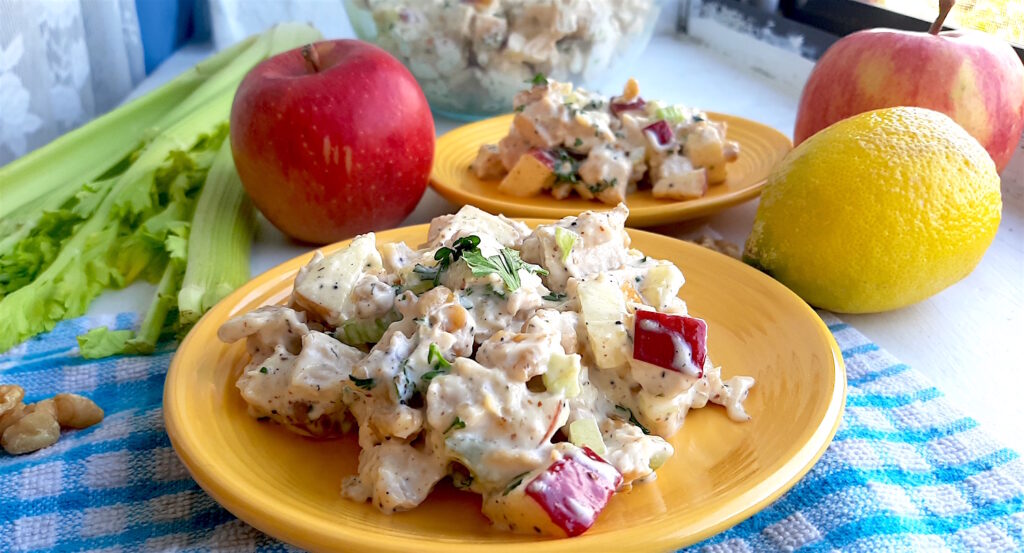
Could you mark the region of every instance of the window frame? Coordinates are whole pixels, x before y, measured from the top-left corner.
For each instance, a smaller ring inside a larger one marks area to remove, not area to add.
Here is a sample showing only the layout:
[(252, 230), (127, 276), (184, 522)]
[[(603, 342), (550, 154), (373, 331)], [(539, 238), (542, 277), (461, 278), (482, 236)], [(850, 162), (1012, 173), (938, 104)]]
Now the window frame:
[[(844, 36), (865, 29), (883, 27), (910, 31), (927, 32), (931, 23), (920, 19), (880, 7), (852, 0), (779, 0), (778, 12), (787, 19), (820, 29), (838, 36)], [(1024, 46), (1010, 42), (1021, 61), (1024, 63)], [(944, 26), (942, 30), (953, 30), (949, 26)]]

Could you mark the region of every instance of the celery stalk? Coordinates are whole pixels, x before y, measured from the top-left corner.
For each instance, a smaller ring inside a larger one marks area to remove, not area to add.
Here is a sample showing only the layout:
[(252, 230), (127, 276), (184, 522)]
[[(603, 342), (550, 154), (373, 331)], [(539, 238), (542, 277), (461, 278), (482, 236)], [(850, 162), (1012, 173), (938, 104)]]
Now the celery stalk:
[[(136, 277), (162, 271), (161, 289), (138, 337), (125, 342), (124, 349), (116, 352), (110, 344), (121, 340), (103, 340), (104, 330), (83, 336), (90, 354), (129, 353), (156, 341), (153, 328), (162, 326), (179, 291), (181, 271), (186, 270), (187, 234), (196, 188), (202, 185), (225, 140), (227, 118), (237, 85), (253, 65), (266, 57), (320, 38), (318, 31), (306, 25), (280, 25), (239, 50), (212, 76), (205, 78), (185, 100), (155, 118), (159, 132), (144, 139), (142, 148), (127, 158), (128, 166), (109, 181), (109, 191), (101, 198), (89, 196), (89, 213), (60, 244), (60, 251), (32, 281), (0, 299), (0, 353), (26, 338), (51, 328), (61, 319), (80, 315), (105, 287), (123, 286)], [(42, 193), (29, 194), (34, 178), (45, 173), (43, 165), (56, 162), (60, 171), (79, 170), (79, 183), (107, 174), (111, 166), (120, 166), (128, 154), (111, 154), (116, 148), (89, 148), (93, 142), (129, 142), (104, 136), (118, 130), (135, 134), (129, 148), (137, 148), (141, 132), (154, 120), (150, 117), (145, 126), (128, 124), (123, 120), (152, 115), (159, 102), (133, 110), (134, 103), (112, 112), (103, 125), (93, 126), (64, 141), (65, 149), (46, 147), (28, 160), (0, 170), (1, 207), (11, 212), (10, 205), (24, 205), (65, 189), (67, 177), (48, 179)], [(242, 239), (233, 237), (213, 246), (233, 249), (227, 258), (244, 258), (248, 252), (237, 252)], [(104, 155), (117, 161), (98, 168), (79, 163), (83, 157), (94, 163)], [(205, 257), (200, 247), (200, 256), (187, 264), (204, 263), (215, 265), (222, 259)], [(178, 270), (167, 268), (168, 260), (180, 266)], [(225, 287), (216, 285), (213, 293), (222, 294)], [(14, 176), (16, 182), (10, 187), (6, 178)], [(201, 311), (207, 298), (198, 300)], [(64, 150), (78, 147), (73, 155)]]
[(154, 139), (128, 170), (117, 178), (112, 188), (95, 211), (62, 246), (60, 252), (44, 271), (29, 284), (0, 299), (0, 352), (33, 335), (53, 328), (57, 321), (83, 314), (93, 299), (106, 287), (125, 285), (127, 281), (111, 260), (119, 245), (119, 239), (125, 227), (132, 227), (148, 218), (156, 207), (154, 203), (153, 182), (160, 168), (175, 166), (173, 159), (164, 165), (172, 151), (187, 149), (192, 145), (181, 146), (188, 138), (197, 136), (214, 122), (225, 119), (232, 98), (226, 96), (208, 104)]
[(188, 241), (188, 261), (181, 290), (178, 296), (179, 321), (181, 325), (192, 325), (206, 310), (249, 279), (249, 253), (256, 225), (254, 210), (235, 169), (229, 142), (225, 141), (213, 162), (195, 209)]
[(185, 99), (212, 76), (216, 75), (242, 52), (256, 42), (255, 36), (210, 58), (156, 90), (102, 116), (9, 163), (0, 169), (0, 219), (5, 219), (36, 199), (45, 197), (67, 186), (77, 186), (99, 177), (112, 165), (133, 151), (154, 124), (163, 119), (166, 113)]
[(126, 345), (128, 352), (133, 353), (147, 354), (153, 352), (163, 330), (169, 313), (176, 306), (176, 293), (180, 284), (183, 267), (181, 259), (171, 259), (167, 264), (152, 302), (139, 329)]

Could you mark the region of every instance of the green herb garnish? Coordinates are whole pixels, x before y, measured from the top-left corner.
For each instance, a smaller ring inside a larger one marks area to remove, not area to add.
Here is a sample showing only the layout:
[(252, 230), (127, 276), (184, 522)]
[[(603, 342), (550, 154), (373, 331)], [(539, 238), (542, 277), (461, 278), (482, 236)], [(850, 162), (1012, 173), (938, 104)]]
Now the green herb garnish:
[(558, 149), (557, 154), (558, 158), (554, 163), (553, 171), (556, 177), (556, 182), (560, 183), (563, 182), (574, 183), (578, 181), (578, 172), (579, 162), (574, 158), (564, 149)]
[(628, 414), (628, 422), (640, 428), (643, 434), (647, 435), (651, 434), (649, 430), (638, 421), (632, 411), (628, 408), (620, 405), (615, 405), (616, 409), (623, 411)]
[(429, 385), (429, 382), (435, 377), (443, 375), (448, 374), (448, 370), (438, 369), (433, 369), (422, 375), (421, 380), (422, 383)]
[(524, 479), (530, 472), (524, 472), (524, 473), (517, 475), (505, 489), (502, 495), (506, 496), (510, 493), (521, 484)]
[(612, 187), (616, 186), (617, 182), (617, 178), (613, 177), (610, 181), (602, 180), (597, 183), (593, 185), (588, 185), (588, 189), (591, 193), (596, 194), (602, 191)]
[(263, 374), (267, 374), (268, 372), (268, 368), (264, 366), (260, 368), (259, 372)]
[(478, 250), (464, 253), (463, 258), (475, 276), (483, 276), (493, 273), (497, 273), (510, 293), (520, 288), (521, 280), (518, 272), (521, 268), (540, 275), (547, 275), (548, 271), (537, 265), (525, 262), (520, 257), (517, 251), (505, 247), (496, 256), (484, 257)]
[(574, 147), (579, 147), (583, 145), (583, 141), (581, 138), (577, 137), (575, 140), (574, 145)]
[(545, 85), (549, 82), (545, 74), (538, 72), (530, 79), (526, 81), (531, 83), (535, 86)]
[(444, 434), (448, 434), (450, 432), (454, 430), (462, 429), (466, 427), (466, 423), (457, 416), (456, 417), (449, 427), (445, 430)]
[(555, 302), (562, 301), (567, 298), (567, 294), (552, 291), (548, 294), (542, 297), (542, 299)]
[(427, 362), (435, 369), (451, 369), (451, 363), (445, 359), (436, 343), (431, 343), (428, 349), (428, 353)]
[(373, 378), (360, 378), (350, 375), (349, 379), (358, 387), (365, 390), (370, 390), (375, 386), (375, 382)]

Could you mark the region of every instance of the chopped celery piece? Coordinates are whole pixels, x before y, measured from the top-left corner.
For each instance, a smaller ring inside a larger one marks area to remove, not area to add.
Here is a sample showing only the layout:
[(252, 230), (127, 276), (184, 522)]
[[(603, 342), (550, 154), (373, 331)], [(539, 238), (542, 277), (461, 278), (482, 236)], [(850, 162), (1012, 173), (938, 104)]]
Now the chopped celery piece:
[(348, 345), (355, 346), (366, 344), (374, 344), (378, 342), (392, 323), (401, 319), (401, 315), (393, 310), (382, 317), (372, 320), (365, 320), (351, 319), (344, 322), (337, 329), (335, 336), (339, 341)]
[[(4, 229), (16, 235), (0, 239), (0, 293), (0, 352), (33, 335), (52, 328), (59, 320), (80, 315), (104, 288), (124, 286), (136, 278), (160, 279), (160, 288), (137, 336), (125, 341), (122, 353), (151, 351), (163, 330), (177, 321), (167, 319), (175, 309), (187, 265), (204, 264), (231, 276), (212, 286), (212, 292), (199, 294), (198, 310), (208, 309), (210, 299), (239, 278), (235, 272), (217, 264), (228, 258), (237, 270), (240, 259), (247, 259), (249, 243), (233, 234), (211, 248), (196, 248), (200, 257), (187, 261), (189, 228), (198, 196), (226, 136), (226, 122), (236, 88), (252, 66), (271, 55), (320, 39), (320, 34), (308, 25), (284, 24), (206, 61), (160, 90), (115, 111), (0, 169), (0, 220)], [(83, 338), (90, 354), (108, 353), (123, 334), (112, 334), (114, 341), (98, 330)], [(215, 181), (231, 180), (224, 161)], [(11, 212), (19, 214), (9, 223), (4, 216)], [(210, 228), (209, 216), (203, 216), (202, 226)], [(26, 210), (42, 210), (40, 214), (22, 213)], [(19, 269), (4, 272), (3, 266)]]
[(572, 398), (578, 396), (581, 391), (579, 383), (579, 376), (581, 367), (579, 354), (566, 355), (557, 353), (552, 353), (548, 363), (547, 371), (542, 376), (542, 380), (548, 392), (565, 395), (563, 397)]
[(599, 455), (604, 455), (607, 451), (600, 431), (594, 419), (587, 418), (585, 419), (578, 419), (569, 424), (568, 435), (570, 442), (579, 447), (588, 447), (593, 451)]
[(555, 232), (555, 236), (556, 242), (561, 251), (561, 261), (564, 265), (571, 254), (572, 249), (577, 239), (577, 235), (573, 232), (560, 227), (556, 227)]
[(660, 468), (671, 456), (670, 450), (662, 450), (652, 455), (652, 456), (649, 462), (649, 466), (652, 470), (656, 470)]
[(229, 141), (225, 140), (213, 162), (195, 208), (188, 244), (189, 257), (181, 289), (178, 295), (179, 320), (182, 325), (192, 325), (205, 312), (228, 294), (246, 282), (249, 277), (249, 256), (256, 225), (255, 212), (234, 167)]
[(655, 111), (655, 117), (673, 124), (678, 124), (689, 121), (689, 115), (685, 109), (679, 106), (673, 105), (659, 108)]

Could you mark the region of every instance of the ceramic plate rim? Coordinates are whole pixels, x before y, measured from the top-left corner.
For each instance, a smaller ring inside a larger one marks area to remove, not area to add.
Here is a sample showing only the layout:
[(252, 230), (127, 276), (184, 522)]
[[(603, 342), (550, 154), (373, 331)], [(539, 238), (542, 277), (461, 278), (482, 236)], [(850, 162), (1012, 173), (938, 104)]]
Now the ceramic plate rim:
[[(686, 201), (669, 202), (655, 206), (630, 206), (630, 214), (627, 223), (630, 227), (647, 227), (677, 222), (716, 213), (724, 209), (744, 202), (758, 196), (765, 185), (769, 175), (765, 174), (762, 178), (741, 189), (726, 194)], [(491, 213), (502, 213), (510, 217), (559, 219), (563, 217), (576, 214), (579, 210), (569, 206), (538, 206), (519, 203), (512, 197), (498, 197), (490, 195), (479, 195), (463, 190), (460, 186), (444, 182), (437, 178), (436, 166), (430, 171), (429, 186), (445, 199), (458, 205), (473, 205)], [(787, 152), (793, 148), (792, 140), (783, 133), (775, 128), (751, 119), (719, 112), (706, 112), (709, 118), (737, 122), (757, 128), (776, 139), (782, 138), (788, 146)], [(461, 132), (470, 132), (478, 127), (492, 125), (498, 120), (511, 119), (515, 113), (506, 113), (457, 127), (438, 138), (435, 148), (435, 153), (448, 141), (456, 139)], [(604, 205), (594, 201), (594, 209), (599, 209)], [(609, 209), (613, 206), (603, 206)]]
[[(245, 491), (218, 481), (216, 469), (202, 453), (203, 447), (191, 441), (184, 429), (186, 413), (178, 409), (181, 399), (173, 382), (189, 370), (184, 361), (200, 329), (228, 313), (282, 271), (290, 272), (289, 266), (299, 267), (313, 254), (312, 250), (282, 263), (255, 277), (217, 304), (205, 314), (181, 343), (168, 369), (164, 387), (163, 414), (166, 430), (175, 451), (193, 478), (215, 501), (240, 519), (267, 534), (288, 543), (311, 550), (324, 550), (328, 542), (338, 547), (361, 548), (376, 551), (404, 551), (410, 538), (389, 537), (390, 543), (384, 543), (370, 531), (356, 528), (354, 532), (337, 532), (350, 526), (284, 520), (262, 513), (258, 507), (247, 502)], [(818, 461), (830, 444), (838, 428), (846, 402), (846, 371), (840, 348), (826, 325), (811, 308), (792, 292), (763, 273), (729, 257), (739, 271), (749, 271), (753, 278), (767, 279), (783, 294), (796, 301), (828, 345), (832, 356), (833, 384), (827, 407), (818, 426), (806, 442), (773, 473), (767, 475), (736, 497), (705, 517), (720, 519), (695, 533), (670, 532), (662, 519), (626, 530), (665, 530), (654, 536), (644, 533), (643, 546), (645, 550), (670, 550), (694, 544), (734, 526), (763, 509), (795, 485)], [(574, 542), (570, 539), (527, 542), (536, 552), (573, 550)], [(458, 544), (444, 541), (428, 542), (416, 541), (417, 550), (429, 552), (452, 552)], [(701, 247), (669, 237), (629, 227), (630, 236), (644, 235), (644, 240), (667, 241), (695, 248)], [(488, 551), (517, 551), (524, 547), (524, 542), (486, 545)], [(381, 232), (377, 235), (421, 229), (425, 237), (427, 225), (415, 225)], [(550, 222), (549, 219), (520, 219), (532, 226)], [(342, 247), (347, 240), (321, 248), (327, 251)]]

